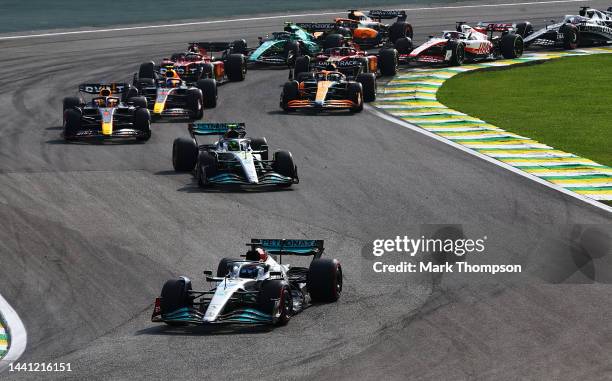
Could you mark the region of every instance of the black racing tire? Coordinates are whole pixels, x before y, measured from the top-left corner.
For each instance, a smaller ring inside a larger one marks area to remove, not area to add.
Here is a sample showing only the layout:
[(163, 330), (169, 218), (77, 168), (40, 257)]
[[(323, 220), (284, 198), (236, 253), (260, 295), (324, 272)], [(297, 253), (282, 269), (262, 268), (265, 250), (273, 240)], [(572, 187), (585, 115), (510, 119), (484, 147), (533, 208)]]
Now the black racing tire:
[(376, 75), (373, 73), (361, 73), (356, 77), (356, 81), (362, 85), (363, 93), (363, 102), (373, 102), (376, 98)]
[(201, 90), (203, 98), (203, 102), (204, 108), (215, 108), (217, 105), (218, 94), (217, 91), (217, 83), (215, 79), (209, 78), (204, 78), (206, 79), (201, 79), (197, 81), (197, 87)]
[(144, 132), (144, 136), (137, 137), (137, 140), (142, 141), (148, 141), (151, 136), (151, 128), (150, 130), (151, 116), (149, 110), (145, 107), (143, 108), (139, 108), (134, 111), (134, 122), (133, 120), (134, 129)]
[(572, 24), (564, 24), (559, 31), (563, 33), (563, 48), (567, 50), (572, 50), (578, 48), (579, 44), (580, 37), (578, 28)]
[(515, 27), (516, 31), (517, 34), (524, 38), (532, 34), (533, 32), (533, 27), (531, 23), (527, 21), (524, 22), (518, 23), (517, 23)]
[(307, 278), (307, 288), (313, 302), (335, 302), (340, 298), (342, 291), (342, 268), (339, 261), (336, 259), (323, 258), (313, 259), (309, 267)]
[[(289, 284), (283, 280), (265, 280), (262, 284), (258, 297), (258, 308), (261, 312), (272, 315), (276, 312), (276, 316), (272, 317), (276, 320), (272, 323), (279, 326), (286, 325), (289, 321), (293, 312), (293, 306), (291, 290)], [(279, 307), (277, 311), (274, 311), (277, 299), (279, 302)]]
[(395, 43), (398, 39), (402, 38), (407, 37), (411, 39), (413, 38), (413, 30), (412, 26), (408, 23), (403, 21), (397, 21), (389, 26), (388, 33), (390, 43)]
[(379, 55), (379, 59), (378, 63), (380, 71), (382, 76), (393, 76), (397, 73), (398, 67), (398, 51), (395, 49), (385, 48), (380, 50)]
[(522, 56), (524, 48), (523, 38), (519, 35), (514, 33), (508, 33), (501, 37), (500, 45), (500, 49), (503, 57), (507, 59), (512, 59), (517, 58)]
[[(184, 277), (177, 278), (166, 281), (162, 288), (161, 294), (160, 309), (161, 314), (166, 314), (171, 313), (181, 308), (189, 307), (193, 307), (193, 300), (189, 293), (192, 289), (191, 282), (188, 278)], [(167, 322), (168, 325), (177, 326), (184, 325), (187, 323), (173, 322)]]
[(326, 49), (340, 47), (344, 45), (344, 36), (341, 34), (334, 33), (326, 36), (324, 41), (323, 44), (323, 49)]
[(204, 105), (203, 104), (203, 96), (202, 91), (198, 88), (191, 88), (187, 90), (187, 108), (191, 111), (193, 115), (193, 119), (201, 119), (203, 116)]
[(137, 88), (131, 85), (130, 84), (128, 90), (124, 95), (124, 100), (128, 100), (128, 102), (130, 98), (134, 98), (139, 96), (139, 92)]
[(201, 69), (200, 75), (200, 79), (211, 78), (215, 79), (214, 66), (212, 63), (205, 63), (200, 65), (200, 71)]
[(240, 259), (230, 258), (227, 257), (222, 259), (219, 263), (216, 274), (217, 277), (225, 277), (228, 273), (230, 271), (229, 266), (231, 263), (239, 261), (243, 261), (243, 259)]
[(309, 56), (300, 56), (302, 57), (297, 57), (295, 61), (294, 72), (294, 78), (297, 78), (301, 72), (302, 73), (309, 72), (310, 70), (310, 65), (311, 61)]
[(347, 89), (347, 98), (353, 101), (357, 105), (351, 108), (351, 112), (361, 112), (363, 109), (364, 98), (363, 97), (363, 88), (361, 84), (362, 83), (354, 82), (348, 84)]
[(128, 98), (128, 103), (130, 103), (134, 105), (136, 107), (143, 108), (147, 108), (148, 104), (146, 97), (142, 96), (138, 96), (134, 97)]
[(297, 57), (301, 56), (301, 52), (300, 47), (297, 41), (287, 41), (284, 46), (284, 55), (286, 59), (286, 61), (289, 66), (293, 66)]
[(156, 82), (154, 78), (139, 78), (136, 84), (134, 85), (138, 88), (151, 87), (156, 85)]
[(447, 52), (449, 49), (451, 52), (451, 56), (449, 62), (450, 66), (458, 66), (462, 65), (465, 60), (465, 44), (456, 40), (450, 40), (446, 47)]
[(218, 173), (218, 166), (216, 157), (210, 153), (206, 151), (200, 151), (198, 157), (196, 167), (196, 179), (200, 188), (206, 188), (209, 184), (208, 179), (217, 175)]
[(242, 39), (238, 40), (233, 41), (231, 49), (231, 53), (246, 55), (248, 52), (247, 44), (246, 40)]
[(175, 171), (182, 172), (192, 171), (196, 164), (198, 156), (198, 147), (196, 142), (193, 138), (187, 137), (180, 137), (175, 139), (173, 143), (172, 156), (173, 167)]
[(401, 37), (403, 38), (399, 38), (394, 42), (394, 46), (398, 53), (399, 54), (409, 54), (413, 49), (412, 39), (409, 37)]
[(242, 81), (245, 79), (247, 70), (246, 60), (244, 55), (240, 53), (235, 53), (229, 55), (227, 60), (225, 69), (226, 69), (227, 76), (230, 81)]
[(74, 109), (68, 109), (64, 111), (64, 124), (63, 135), (65, 140), (73, 140), (76, 134), (81, 128), (81, 111)]
[(139, 81), (145, 78), (154, 79), (155, 79), (155, 64), (152, 60), (151, 62), (146, 62), (141, 64), (139, 68), (138, 77)]
[(289, 81), (284, 84), (283, 89), (281, 96), (281, 107), (284, 111), (288, 112), (292, 110), (288, 107), (288, 102), (290, 101), (299, 99), (299, 91), (298, 87), (299, 85), (297, 81)]
[(251, 138), (250, 140), (250, 144), (251, 148), (255, 151), (263, 151), (261, 154), (261, 159), (264, 160), (268, 160), (269, 156), (269, 150), (267, 140), (265, 137), (260, 137), (258, 138)]
[(62, 110), (65, 111), (68, 109), (72, 109), (79, 106), (83, 103), (81, 98), (72, 96), (73, 97), (65, 97), (63, 100), (63, 106)]
[[(277, 151), (274, 156), (273, 168), (275, 172), (281, 175), (286, 177), (290, 177), (294, 179), (297, 177), (297, 168), (293, 160), (292, 154), (288, 151)], [(292, 183), (279, 184), (280, 187), (291, 187)]]

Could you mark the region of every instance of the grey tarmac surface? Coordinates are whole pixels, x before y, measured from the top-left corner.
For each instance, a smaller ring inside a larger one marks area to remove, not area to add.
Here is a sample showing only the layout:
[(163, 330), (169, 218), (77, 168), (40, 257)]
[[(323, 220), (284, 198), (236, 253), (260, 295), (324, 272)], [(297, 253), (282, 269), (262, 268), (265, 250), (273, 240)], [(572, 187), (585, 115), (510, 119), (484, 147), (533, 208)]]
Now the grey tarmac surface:
[[(465, 224), (465, 231), (489, 234), (492, 258), (500, 263), (540, 264), (544, 252), (554, 262), (556, 251), (544, 250), (543, 236), (565, 247), (566, 231), (554, 224), (612, 223), (611, 215), (371, 114), (284, 115), (277, 104), (287, 70), (250, 70), (246, 81), (221, 86), (219, 107), (205, 112), (205, 121), (246, 121), (249, 136), (266, 136), (273, 149), (290, 149), (299, 167), (301, 183), (287, 191), (259, 192), (199, 191), (189, 174), (174, 174), (171, 163), (171, 140), (186, 133), (185, 124), (156, 123), (148, 144), (86, 145), (61, 142), (61, 98), (72, 93), (79, 82), (129, 79), (140, 63), (182, 49), (187, 41), (249, 39), (282, 28), (282, 19), (205, 26), (0, 41), (0, 116), (0, 292), (18, 311), (28, 331), (28, 346), (22, 361), (71, 362), (72, 374), (44, 374), (45, 378), (70, 379), (302, 379), (609, 379), (612, 365), (611, 287), (605, 282), (592, 284), (584, 271), (577, 271), (561, 285), (542, 284), (528, 274), (502, 282), (478, 279), (467, 284), (424, 277), (384, 278), (369, 271), (361, 249), (374, 238), (389, 238), (419, 229), (418, 224)], [(202, 286), (201, 270), (215, 268), (220, 257), (242, 253), (249, 237), (325, 238), (327, 254), (343, 261), (346, 291), (338, 304), (313, 306), (279, 329), (171, 329), (149, 323), (152, 304), (166, 278), (185, 273)], [(575, 12), (578, 3), (422, 11), (410, 17), (418, 42), (460, 21), (544, 20)], [(39, 379), (41, 374), (4, 374), (0, 377)], [(605, 257), (595, 265), (595, 272), (608, 275)], [(609, 4), (596, 0), (589, 5), (606, 8)]]

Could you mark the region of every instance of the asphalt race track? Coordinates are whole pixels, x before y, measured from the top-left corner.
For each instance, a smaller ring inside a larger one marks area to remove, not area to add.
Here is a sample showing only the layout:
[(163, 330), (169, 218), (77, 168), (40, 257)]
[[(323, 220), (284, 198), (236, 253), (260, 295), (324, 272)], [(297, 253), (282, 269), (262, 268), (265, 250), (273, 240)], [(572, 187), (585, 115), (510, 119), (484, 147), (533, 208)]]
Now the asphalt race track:
[[(249, 136), (266, 136), (273, 149), (290, 149), (298, 165), (301, 183), (288, 190), (268, 192), (200, 191), (189, 174), (174, 174), (171, 162), (172, 139), (187, 133), (184, 124), (154, 123), (152, 139), (146, 144), (66, 145), (61, 138), (61, 97), (72, 94), (80, 82), (129, 80), (140, 63), (182, 49), (187, 41), (247, 38), (252, 46), (258, 36), (282, 28), (282, 19), (246, 22), (0, 41), (0, 257), (0, 291), (18, 312), (28, 330), (28, 345), (22, 361), (71, 362), (72, 374), (45, 374), (46, 378), (105, 379), (237, 379), (258, 378), (279, 379), (526, 379), (604, 379), (612, 377), (611, 287), (606, 284), (477, 284), (440, 290), (426, 279), (378, 283), (364, 272), (361, 250), (374, 238), (390, 238), (416, 224), (462, 224), (479, 226), (495, 239), (496, 256), (528, 262), (541, 253), (529, 244), (539, 236), (558, 234), (555, 224), (612, 223), (610, 214), (364, 111), (358, 115), (284, 115), (278, 105), (281, 87), (287, 77), (287, 70), (249, 70), (246, 81), (221, 86), (219, 107), (205, 112), (205, 121), (246, 121)], [(219, 258), (242, 253), (249, 238), (263, 237), (325, 238), (328, 256), (338, 257), (344, 266), (345, 292), (338, 304), (313, 306), (280, 329), (173, 329), (150, 323), (152, 304), (167, 277), (188, 274), (197, 286), (202, 284), (201, 270), (216, 268)], [(579, 3), (550, 4), (433, 10), (409, 14), (418, 42), (458, 22), (544, 20), (576, 12)], [(3, 376), (39, 379), (40, 374), (7, 374)], [(606, 1), (590, 1), (589, 6), (607, 9)]]

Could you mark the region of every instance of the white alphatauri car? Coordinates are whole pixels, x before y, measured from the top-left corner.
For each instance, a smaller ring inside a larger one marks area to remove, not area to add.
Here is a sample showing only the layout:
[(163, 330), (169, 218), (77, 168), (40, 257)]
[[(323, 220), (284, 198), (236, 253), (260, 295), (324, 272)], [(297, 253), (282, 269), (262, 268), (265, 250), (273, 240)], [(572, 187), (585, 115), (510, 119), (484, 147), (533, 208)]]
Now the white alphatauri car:
[[(198, 325), (226, 323), (284, 325), (297, 313), (313, 302), (336, 302), (342, 293), (342, 267), (337, 259), (320, 258), (324, 250), (323, 240), (273, 239), (253, 239), (247, 245), (249, 249), (243, 259), (224, 258), (220, 261), (215, 277), (210, 270), (204, 272), (212, 287), (206, 291), (193, 291), (190, 279), (184, 276), (167, 281), (163, 286), (160, 297), (156, 298), (152, 318), (152, 322), (163, 322), (169, 325)], [(282, 263), (282, 257), (287, 255), (312, 257), (309, 267), (298, 267)]]
[[(247, 138), (244, 123), (193, 123), (189, 125), (190, 138), (184, 137), (174, 139), (172, 155), (173, 165), (176, 171), (193, 171), (199, 186), (203, 188), (215, 185), (266, 186), (288, 187), (299, 182), (297, 167), (294, 163), (291, 153), (287, 151), (276, 151), (271, 161), (269, 157), (269, 150), (266, 138)], [(213, 136), (222, 135), (218, 141), (212, 144), (198, 144), (196, 136)]]

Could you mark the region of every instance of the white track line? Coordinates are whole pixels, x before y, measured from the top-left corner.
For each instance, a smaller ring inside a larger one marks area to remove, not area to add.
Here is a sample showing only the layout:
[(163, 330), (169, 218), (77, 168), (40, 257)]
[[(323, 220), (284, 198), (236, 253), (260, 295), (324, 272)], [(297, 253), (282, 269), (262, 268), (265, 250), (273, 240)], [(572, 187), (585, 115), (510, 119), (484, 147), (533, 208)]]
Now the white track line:
[(7, 325), (5, 328), (10, 334), (10, 338), (8, 351), (0, 361), (0, 373), (4, 370), (12, 363), (18, 360), (25, 350), (27, 341), (27, 332), (21, 320), (16, 312), (4, 298), (0, 294), (0, 311)]
[(531, 174), (505, 163), (483, 154), (428, 131), (380, 111), (373, 106), (365, 105), (367, 110), (384, 119), (391, 122), (427, 136), (484, 160), (524, 177), (579, 200), (610, 213), (612, 213), (612, 207), (582, 195), (578, 194)]
[[(5, 40), (58, 36), (111, 32), (150, 29), (166, 28), (213, 24), (233, 22), (255, 21), (262, 20), (281, 19), (333, 15), (339, 15), (347, 12), (325, 12), (323, 13), (293, 14), (244, 18), (229, 19), (206, 21), (141, 26), (111, 28), (76, 31), (60, 32), (10, 36), (0, 37), (0, 41)], [(536, 1), (512, 3), (489, 4), (473, 5), (426, 7), (404, 9), (408, 12), (413, 11), (431, 10), (452, 9), (463, 9), (489, 7), (506, 7), (530, 5), (567, 3), (585, 2), (589, 0), (552, 0), (548, 1)]]

